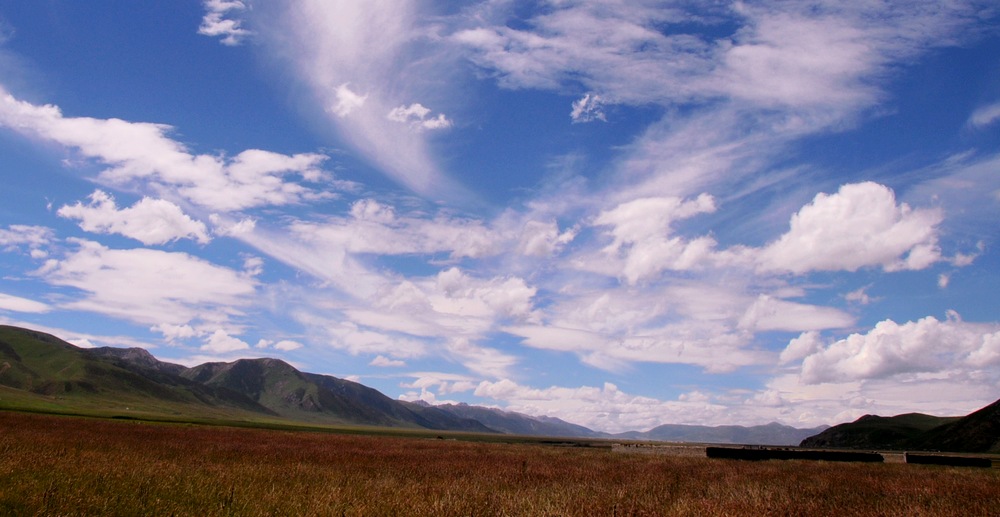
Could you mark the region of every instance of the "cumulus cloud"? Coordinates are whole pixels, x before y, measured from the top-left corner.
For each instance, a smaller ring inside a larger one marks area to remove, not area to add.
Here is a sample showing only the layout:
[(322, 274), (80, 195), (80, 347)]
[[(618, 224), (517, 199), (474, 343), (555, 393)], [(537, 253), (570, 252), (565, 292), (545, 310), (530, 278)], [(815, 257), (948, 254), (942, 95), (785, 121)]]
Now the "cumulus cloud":
[(759, 268), (765, 271), (785, 271), (800, 274), (812, 271), (855, 271), (863, 267), (880, 266), (887, 271), (923, 269), (942, 259), (938, 245), (938, 227), (944, 216), (938, 209), (913, 209), (905, 203), (897, 204), (894, 193), (886, 187), (872, 182), (844, 185), (834, 194), (820, 193), (809, 203), (792, 216), (789, 231), (760, 251)]
[(291, 340), (280, 340), (276, 342), (268, 341), (270, 340), (260, 339), (256, 345), (256, 348), (261, 349), (265, 349), (272, 348), (280, 351), (287, 352), (297, 350), (303, 348), (304, 344)]
[(100, 173), (98, 179), (107, 184), (124, 188), (136, 182), (146, 189), (168, 188), (195, 204), (216, 211), (232, 211), (262, 206), (283, 205), (322, 198), (326, 195), (285, 179), (288, 174), (297, 174), (307, 181), (316, 181), (325, 175), (319, 168), (327, 156), (310, 153), (287, 155), (254, 149), (244, 151), (233, 157), (190, 154), (184, 145), (166, 136), (171, 127), (161, 124), (130, 122), (118, 119), (100, 119), (81, 117), (64, 117), (59, 109), (53, 105), (38, 106), (19, 100), (0, 89), (0, 125), (69, 148), (110, 167)]
[(969, 370), (993, 365), (998, 358), (996, 344), (1000, 330), (996, 324), (965, 323), (952, 313), (947, 320), (941, 321), (931, 316), (901, 324), (891, 320), (881, 321), (866, 334), (854, 334), (826, 345), (804, 357), (801, 372), (802, 381), (808, 384), (884, 379), (898, 376), (928, 373), (935, 374), (957, 369)]
[(226, 16), (247, 9), (246, 4), (239, 0), (204, 0), (204, 8), (206, 12), (198, 29), (199, 34), (211, 37), (222, 37), (221, 41), (224, 45), (233, 46), (238, 45), (252, 33), (241, 27), (241, 20), (226, 18)]
[(817, 331), (812, 330), (804, 332), (799, 336), (791, 340), (786, 347), (781, 353), (779, 359), (781, 364), (785, 364), (802, 359), (820, 350), (823, 345), (820, 335)]
[[(670, 235), (672, 223), (703, 213), (712, 213), (716, 208), (712, 196), (704, 194), (693, 200), (685, 200), (675, 197), (645, 198), (633, 200), (601, 213), (594, 220), (594, 226), (611, 226), (609, 233), (614, 241), (602, 250), (605, 254), (622, 259), (621, 275), (632, 284), (668, 269), (680, 270), (693, 269), (703, 266), (714, 250), (716, 243), (711, 237), (703, 237), (692, 240)], [(604, 267), (616, 267), (605, 260), (594, 257), (594, 261)]]
[(226, 331), (219, 329), (214, 332), (206, 339), (205, 344), (200, 347), (200, 351), (216, 354), (222, 354), (250, 349), (250, 347), (247, 343), (234, 336), (229, 335)]
[(184, 238), (191, 238), (201, 243), (207, 243), (210, 239), (204, 224), (189, 217), (177, 205), (165, 200), (145, 197), (131, 207), (119, 210), (112, 195), (101, 190), (97, 190), (89, 196), (90, 203), (86, 205), (80, 202), (60, 208), (56, 214), (66, 218), (79, 220), (81, 229), (96, 233), (116, 233), (138, 240), (146, 245), (161, 244)]

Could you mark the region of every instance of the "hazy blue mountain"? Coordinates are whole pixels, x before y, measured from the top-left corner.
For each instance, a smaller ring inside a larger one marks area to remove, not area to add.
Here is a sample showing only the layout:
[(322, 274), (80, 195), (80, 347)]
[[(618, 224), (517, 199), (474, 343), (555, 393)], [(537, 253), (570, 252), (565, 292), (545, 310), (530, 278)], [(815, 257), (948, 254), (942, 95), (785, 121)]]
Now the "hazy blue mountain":
[(511, 434), (560, 437), (599, 437), (608, 436), (582, 426), (570, 423), (554, 417), (534, 417), (518, 413), (460, 403), (431, 406), (460, 417), (477, 420), (490, 428), (502, 433)]
[(644, 432), (629, 432), (616, 435), (620, 437), (635, 440), (650, 440), (676, 442), (763, 445), (796, 445), (805, 438), (824, 430), (827, 426), (805, 429), (796, 428), (776, 423), (751, 427), (731, 425), (713, 427), (709, 426), (670, 424), (662, 425)]

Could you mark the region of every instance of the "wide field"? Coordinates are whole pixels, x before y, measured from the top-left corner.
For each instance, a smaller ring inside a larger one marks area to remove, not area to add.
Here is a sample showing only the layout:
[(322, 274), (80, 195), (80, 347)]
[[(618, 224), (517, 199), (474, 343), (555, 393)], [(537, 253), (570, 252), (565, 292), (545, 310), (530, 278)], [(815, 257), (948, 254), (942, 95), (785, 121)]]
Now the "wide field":
[(952, 468), (898, 464), (860, 464), (795, 461), (750, 462), (657, 454), (628, 454), (605, 448), (563, 447), (420, 438), (147, 423), (0, 412), (0, 515), (581, 515), (996, 515), (1000, 506), (1000, 470)]

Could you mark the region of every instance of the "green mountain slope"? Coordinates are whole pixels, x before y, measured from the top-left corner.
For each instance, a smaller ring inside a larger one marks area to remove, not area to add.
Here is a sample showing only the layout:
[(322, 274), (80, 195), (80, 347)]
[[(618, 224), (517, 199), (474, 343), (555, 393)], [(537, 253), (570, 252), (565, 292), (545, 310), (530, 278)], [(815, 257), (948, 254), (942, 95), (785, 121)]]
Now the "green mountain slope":
[(152, 417), (161, 416), (202, 419), (231, 419), (261, 421), (281, 420), (308, 423), (383, 426), (490, 433), (496, 432), (477, 421), (457, 416), (441, 410), (391, 399), (374, 389), (335, 377), (304, 373), (277, 359), (246, 359), (228, 363), (208, 363), (191, 368), (160, 361), (143, 349), (100, 348), (82, 349), (45, 333), (0, 325), (0, 407), (113, 416)]
[(185, 370), (180, 376), (210, 387), (222, 388), (243, 394), (279, 415), (294, 420), (321, 423), (354, 424), (379, 426), (423, 428), (437, 430), (458, 430), (474, 432), (496, 432), (473, 420), (458, 418), (440, 411), (430, 411), (387, 397), (378, 391), (353, 382), (329, 376), (304, 373), (278, 359), (243, 359), (230, 363), (208, 363)]
[(40, 405), (51, 410), (95, 412), (114, 412), (124, 414), (189, 414), (196, 417), (214, 416), (229, 417), (257, 414), (268, 415), (273, 413), (236, 392), (223, 392), (202, 386), (171, 374), (135, 365), (119, 358), (103, 355), (99, 351), (81, 349), (47, 334), (9, 326), (0, 326), (0, 384), (6, 388), (0, 402), (15, 402), (19, 405)]

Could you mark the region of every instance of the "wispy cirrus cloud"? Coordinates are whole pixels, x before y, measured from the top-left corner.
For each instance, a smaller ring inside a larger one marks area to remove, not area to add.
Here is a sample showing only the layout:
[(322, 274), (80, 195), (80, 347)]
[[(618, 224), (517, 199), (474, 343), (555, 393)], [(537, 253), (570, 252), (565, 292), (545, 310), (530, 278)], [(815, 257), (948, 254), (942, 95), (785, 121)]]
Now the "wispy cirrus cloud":
[[(448, 68), (456, 61), (437, 45), (432, 22), (428, 20), (421, 4), (411, 0), (297, 0), (289, 3), (259, 8), (247, 21), (261, 26), (260, 40), (268, 52), (282, 58), (293, 75), (310, 93), (311, 101), (326, 109), (328, 122), (347, 143), (396, 181), (426, 198), (456, 203), (471, 195), (443, 170), (434, 153), (431, 134), (454, 123), (445, 113), (450, 88), (441, 78), (453, 75)], [(429, 118), (431, 111), (439, 113)]]
[(968, 125), (978, 128), (983, 128), (993, 124), (998, 120), (1000, 120), (1000, 102), (996, 102), (994, 103), (982, 106), (973, 111), (968, 120)]

